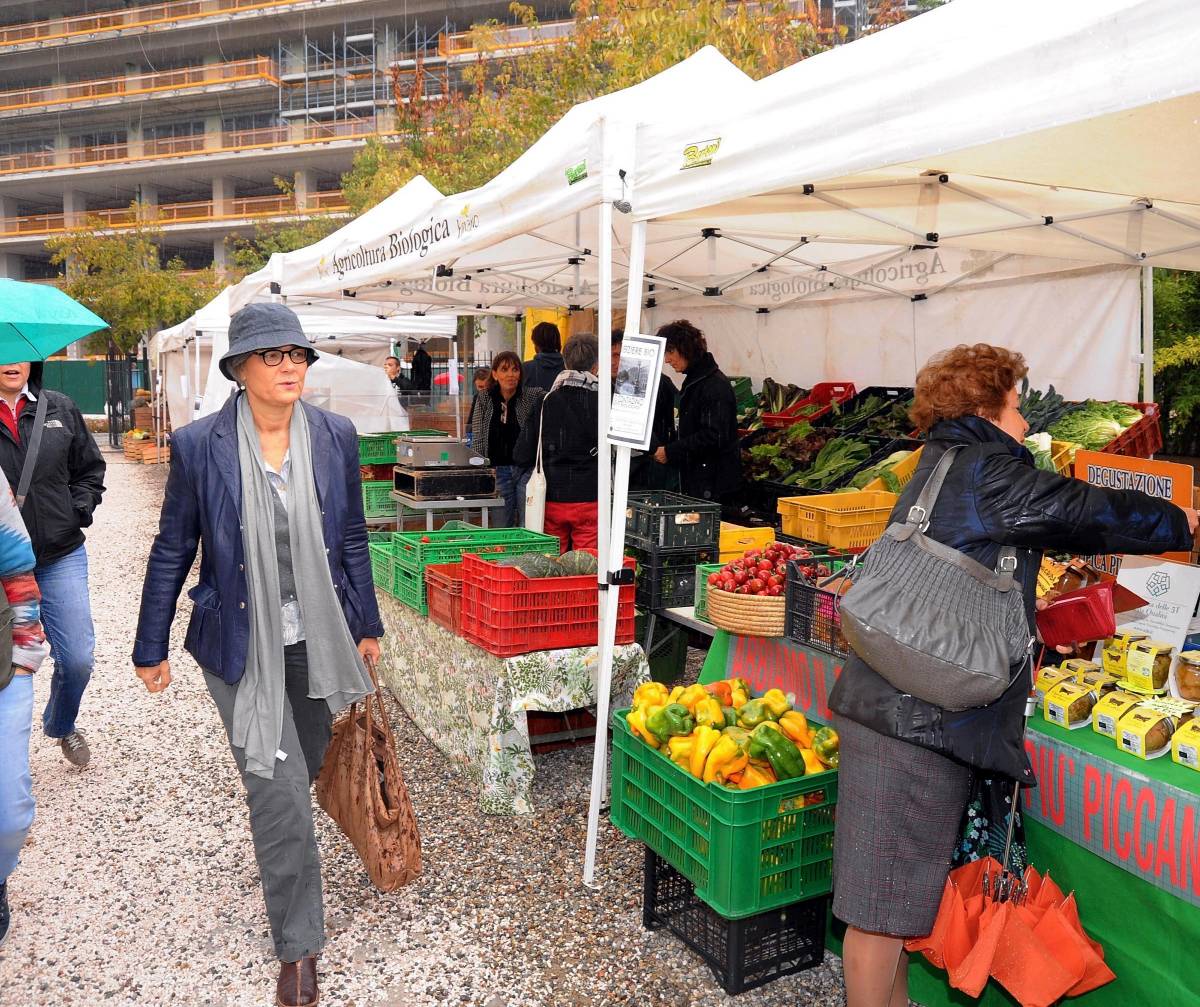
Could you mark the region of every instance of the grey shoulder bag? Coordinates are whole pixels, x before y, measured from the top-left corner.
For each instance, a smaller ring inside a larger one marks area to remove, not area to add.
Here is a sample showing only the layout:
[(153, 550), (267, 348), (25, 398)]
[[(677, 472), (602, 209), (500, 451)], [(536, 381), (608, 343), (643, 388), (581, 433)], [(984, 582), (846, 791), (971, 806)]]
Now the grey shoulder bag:
[(897, 690), (952, 712), (986, 705), (998, 699), (1011, 682), (1011, 669), (1027, 660), (1034, 644), (1022, 594), (1013, 577), (1017, 567), (1016, 550), (1005, 546), (993, 571), (953, 548), (926, 537), (929, 521), (947, 475), (962, 445), (945, 451), (903, 522), (893, 521), (879, 541), (865, 553), (840, 607), (843, 633), (854, 652)]

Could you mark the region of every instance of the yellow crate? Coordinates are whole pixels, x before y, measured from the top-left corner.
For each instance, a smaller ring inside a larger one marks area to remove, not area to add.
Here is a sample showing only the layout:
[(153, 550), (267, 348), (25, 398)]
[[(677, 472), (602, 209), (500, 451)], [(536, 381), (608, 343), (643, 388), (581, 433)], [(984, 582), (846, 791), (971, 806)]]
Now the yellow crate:
[(1059, 475), (1072, 476), (1074, 456), (1080, 445), (1071, 442), (1051, 440), (1051, 459)]
[(719, 559), (722, 564), (741, 558), (747, 550), (755, 548), (764, 549), (775, 541), (775, 531), (772, 527), (758, 528), (751, 528), (721, 521), (719, 547)]
[(863, 549), (875, 542), (887, 527), (888, 519), (898, 499), (894, 492), (864, 491), (801, 497), (785, 497), (778, 500), (778, 510), (782, 517), (783, 534), (844, 549)]
[[(917, 448), (909, 457), (892, 468), (891, 472), (897, 479), (901, 487), (905, 486), (911, 481), (919, 464), (923, 448)], [(887, 487), (882, 478), (877, 478), (863, 487), (863, 491), (871, 491), (888, 492)]]

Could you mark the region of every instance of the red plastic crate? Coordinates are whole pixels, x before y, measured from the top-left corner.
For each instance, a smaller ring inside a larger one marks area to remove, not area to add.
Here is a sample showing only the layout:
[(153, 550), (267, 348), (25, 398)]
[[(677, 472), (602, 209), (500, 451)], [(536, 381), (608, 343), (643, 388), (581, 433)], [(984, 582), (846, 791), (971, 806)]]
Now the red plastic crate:
[[(763, 427), (772, 428), (787, 427), (803, 420), (811, 423), (828, 413), (834, 405), (847, 401), (857, 393), (853, 383), (839, 382), (826, 382), (814, 385), (808, 396), (781, 413), (762, 415)], [(822, 407), (805, 416), (799, 415), (805, 408), (812, 405), (816, 405)]]
[(428, 615), (431, 620), (448, 631), (461, 635), (462, 590), (463, 580), (461, 563), (433, 564), (426, 566), (424, 575), (427, 588), (427, 599)]
[[(598, 637), (598, 601), (597, 580), (594, 574), (544, 578), (528, 578), (516, 568), (500, 566), (469, 553), (463, 556), (463, 583), (461, 633), (464, 638), (496, 656), (509, 657), (535, 651), (595, 645)], [(632, 643), (635, 636), (634, 585), (620, 586), (616, 643)], [(626, 568), (633, 568), (636, 561), (627, 557)]]
[(1143, 413), (1143, 419), (1136, 423), (1103, 449), (1105, 452), (1128, 457), (1149, 458), (1161, 450), (1164, 442), (1161, 427), (1161, 409), (1157, 403), (1126, 403)]

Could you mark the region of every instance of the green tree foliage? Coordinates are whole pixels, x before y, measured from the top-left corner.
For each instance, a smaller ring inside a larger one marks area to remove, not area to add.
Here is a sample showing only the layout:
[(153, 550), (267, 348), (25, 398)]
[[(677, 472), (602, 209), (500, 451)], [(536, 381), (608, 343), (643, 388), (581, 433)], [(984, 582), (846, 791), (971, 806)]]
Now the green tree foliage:
[[(100, 218), (88, 218), (82, 226), (47, 240), (52, 263), (67, 267), (63, 290), (105, 320), (110, 328), (88, 339), (88, 351), (101, 351), (111, 344), (127, 352), (158, 329), (180, 323), (215, 295), (224, 283), (221, 277), (211, 269), (187, 274), (184, 264), (177, 258), (162, 264), (159, 246), (161, 231), (147, 222), (114, 231)], [(141, 209), (134, 203), (135, 214)]]
[(1155, 352), (1156, 398), (1162, 405), (1166, 422), (1166, 453), (1191, 456), (1200, 454), (1200, 323), (1200, 274), (1192, 272), (1156, 269), (1154, 273)]
[[(822, 49), (811, 26), (780, 1), (730, 5), (724, 0), (576, 0), (574, 31), (568, 44), (532, 44), (515, 57), (505, 56), (501, 47), (504, 28), (495, 22), (475, 27), (473, 40), (482, 57), (466, 71), (469, 87), (440, 102), (423, 101), (397, 85), (399, 137), (369, 141), (342, 182), (353, 212), (363, 212), (421, 173), (445, 193), (458, 192), (484, 184), (512, 162), (576, 103), (636, 84), (686, 58), (705, 45), (713, 45), (750, 76), (758, 79)], [(511, 10), (536, 43), (546, 39), (532, 8), (513, 3)]]

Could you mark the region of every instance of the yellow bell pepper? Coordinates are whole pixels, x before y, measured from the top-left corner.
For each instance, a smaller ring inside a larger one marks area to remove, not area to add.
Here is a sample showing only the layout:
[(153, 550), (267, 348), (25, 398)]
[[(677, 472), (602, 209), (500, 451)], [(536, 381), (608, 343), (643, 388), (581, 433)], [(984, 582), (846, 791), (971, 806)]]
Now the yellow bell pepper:
[(737, 710), (748, 701), (750, 697), (750, 690), (748, 684), (742, 678), (732, 678), (727, 680), (730, 686), (731, 692), (731, 702), (727, 705), (731, 705)]
[(792, 709), (792, 705), (785, 694), (779, 688), (771, 688), (760, 698), (763, 704), (776, 719)]
[(812, 737), (806, 718), (800, 711), (790, 710), (782, 715), (779, 719), (778, 724), (783, 733), (792, 741), (802, 748), (810, 748)]
[(637, 687), (633, 696), (632, 706), (636, 709), (647, 709), (651, 706), (660, 705), (667, 705), (669, 698), (668, 692), (665, 686), (657, 682), (647, 682)]
[(704, 769), (709, 756), (717, 742), (722, 736), (720, 731), (708, 726), (702, 726), (696, 728), (692, 735), (694, 741), (689, 768), (692, 775), (699, 779), (703, 777)]
[(697, 725), (705, 725), (714, 727), (722, 731), (725, 724), (725, 717), (720, 702), (712, 696), (708, 696), (697, 703), (693, 712)]
[(641, 738), (657, 750), (660, 746), (660, 741), (647, 729), (645, 721), (646, 710), (639, 708), (633, 708), (627, 715), (627, 723), (634, 734)]
[(825, 771), (826, 767), (821, 762), (814, 751), (809, 748), (801, 748), (800, 751), (804, 761), (806, 775)]
[(694, 746), (694, 738), (691, 734), (686, 736), (678, 736), (670, 738), (668, 742), (669, 755), (672, 761), (679, 765), (686, 771), (690, 772), (691, 758)]
[(679, 697), (684, 693), (685, 689), (683, 686), (675, 686), (671, 691), (668, 698), (668, 703), (674, 703), (679, 701)]
[(740, 790), (747, 790), (777, 782), (773, 772), (769, 767), (763, 768), (757, 765), (752, 759), (742, 773), (740, 781), (738, 785)]
[(743, 747), (731, 736), (722, 734), (709, 754), (704, 767), (702, 779), (705, 783), (714, 782), (723, 783), (727, 776), (744, 768), (748, 762), (748, 755)]
[(710, 698), (706, 689), (702, 685), (694, 684), (687, 687), (678, 698), (673, 700), (688, 708), (689, 712), (694, 712), (697, 705), (704, 700)]

